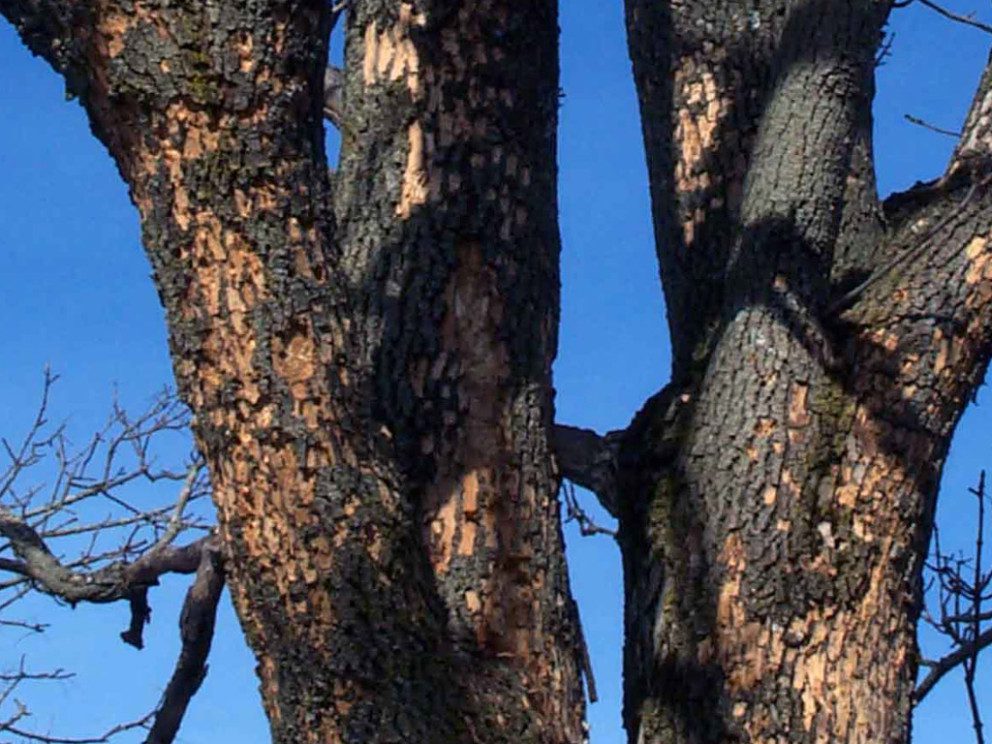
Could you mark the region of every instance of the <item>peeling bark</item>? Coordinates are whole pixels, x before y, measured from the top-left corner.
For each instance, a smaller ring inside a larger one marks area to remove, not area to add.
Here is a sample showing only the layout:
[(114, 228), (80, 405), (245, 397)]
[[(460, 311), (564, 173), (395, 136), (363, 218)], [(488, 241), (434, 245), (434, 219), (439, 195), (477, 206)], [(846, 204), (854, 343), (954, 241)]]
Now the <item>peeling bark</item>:
[[(752, 13), (693, 3), (665, 6), (628, 1), (632, 54), (641, 100), (657, 221), (682, 225), (681, 234), (658, 230), (659, 253), (676, 347), (674, 382), (646, 405), (628, 430), (620, 454), (620, 532), (627, 582), (625, 722), (632, 742), (816, 741), (907, 742), (916, 668), (915, 628), (920, 606), (920, 572), (929, 537), (939, 475), (953, 429), (984, 372), (990, 353), (985, 265), (989, 210), (983, 109), (988, 81), (984, 80), (959, 149), (941, 182), (887, 203), (888, 225), (874, 190), (869, 134), (874, 50), (887, 10), (885, 4), (760, 3)], [(727, 135), (718, 128), (725, 108), (743, 99)], [(659, 86), (660, 69), (670, 69), (674, 87)]]
[[(130, 188), (168, 323), (176, 376), (214, 483), (226, 577), (257, 664), (274, 742), (578, 742), (584, 738), (581, 675), (587, 664), (565, 567), (556, 493), (562, 475), (594, 489), (618, 520), (626, 583), (625, 722), (631, 742), (695, 744), (737, 741), (906, 742), (915, 676), (919, 580), (941, 469), (951, 435), (992, 354), (992, 211), (987, 70), (952, 162), (941, 179), (880, 203), (875, 190), (870, 127), (875, 51), (890, 5), (882, 1), (626, 2), (631, 58), (641, 106), (661, 278), (667, 297), (674, 356), (672, 382), (647, 402), (628, 429), (604, 437), (553, 425), (552, 361), (557, 345), (559, 239), (556, 221), (557, 11), (547, 0), (367, 2), (348, 5), (344, 70), (328, 75), (326, 42), (338, 6), (295, 0), (191, 4), (176, 0), (0, 0), (0, 8), (30, 48), (64, 74)], [(14, 523), (0, 529), (21, 543), (18, 568), (63, 590), (74, 581)], [(332, 185), (323, 148), (322, 114), (330, 110), (343, 138)]]
[(26, 41), (75, 83), (95, 131), (115, 159), (142, 218), (143, 237), (169, 324), (171, 350), (180, 392), (195, 414), (195, 434), (211, 473), (230, 588), (258, 667), (274, 741), (574, 742), (583, 739), (581, 646), (565, 569), (548, 430), (553, 417), (549, 367), (556, 348), (558, 277), (554, 155), (557, 108), (557, 16), (553, 3), (362, 3), (347, 15), (347, 59), (340, 116), (344, 147), (332, 202), (322, 141), (327, 35), (334, 11), (327, 4), (289, 1), (209, 4), (100, 0), (76, 12), (76, 4), (4, 2), (0, 7)]

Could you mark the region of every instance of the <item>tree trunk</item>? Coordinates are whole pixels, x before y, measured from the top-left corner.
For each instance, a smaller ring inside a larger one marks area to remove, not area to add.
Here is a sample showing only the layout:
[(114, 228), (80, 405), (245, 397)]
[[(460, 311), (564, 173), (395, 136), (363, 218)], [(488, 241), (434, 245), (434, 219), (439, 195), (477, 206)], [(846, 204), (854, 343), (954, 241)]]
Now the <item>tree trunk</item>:
[(341, 163), (332, 195), (324, 151), (320, 101), (331, 7), (325, 2), (208, 3), (104, 1), (92, 3), (4, 2), (0, 7), (32, 47), (65, 73), (129, 184), (168, 321), (178, 387), (195, 414), (195, 434), (209, 464), (235, 604), (254, 653), (274, 741), (575, 742), (584, 738), (578, 636), (565, 567), (548, 430), (553, 419), (550, 365), (556, 349), (559, 244), (556, 219), (557, 21), (554, 3), (424, 3), (364, 2), (348, 14), (346, 102)]
[(940, 472), (954, 426), (982, 375), (990, 352), (986, 240), (992, 217), (980, 167), (988, 145), (983, 116), (988, 79), (983, 82), (963, 145), (940, 182), (878, 204), (872, 169), (870, 132), (875, 50), (888, 9), (884, 3), (718, 3), (673, 5), (627, 0), (630, 46), (642, 110), (663, 281), (666, 288), (675, 361), (672, 383), (645, 406), (626, 433), (620, 454), (621, 541), (626, 579), (625, 722), (632, 742), (906, 742), (917, 661), (915, 631), (921, 598), (920, 573), (928, 542)]
[[(339, 168), (327, 171), (321, 113), (331, 7), (315, 0), (191, 3), (180, 0), (0, 0), (0, 10), (67, 80), (130, 187), (167, 319), (176, 375), (211, 473), (230, 585), (258, 670), (275, 742), (578, 742), (583, 740), (582, 647), (565, 569), (551, 443), (558, 298), (555, 138), (558, 98), (556, 3), (544, 0), (351, 2), (347, 19)], [(661, 276), (668, 303), (674, 362), (672, 379), (623, 432), (603, 440), (562, 427), (558, 453), (565, 471), (598, 487), (619, 518), (626, 587), (625, 722), (631, 742), (904, 742), (908, 738), (922, 559), (928, 542), (939, 474), (953, 430), (992, 353), (992, 199), (987, 192), (992, 73), (986, 72), (958, 149), (943, 178), (880, 204), (875, 189), (871, 135), (875, 50), (890, 7), (879, 0), (673, 3), (626, 0), (630, 48), (642, 111)]]

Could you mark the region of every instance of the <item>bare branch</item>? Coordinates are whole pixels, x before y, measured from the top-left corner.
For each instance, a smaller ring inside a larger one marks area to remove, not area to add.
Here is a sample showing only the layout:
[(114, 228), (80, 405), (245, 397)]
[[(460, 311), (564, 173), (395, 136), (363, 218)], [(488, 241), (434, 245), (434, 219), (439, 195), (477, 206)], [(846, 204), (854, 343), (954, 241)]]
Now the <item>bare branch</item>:
[(562, 425), (555, 425), (552, 436), (552, 442), (556, 457), (563, 476), (595, 494), (604, 508), (613, 516), (617, 517), (619, 504), (616, 477), (617, 468), (616, 459), (622, 432), (617, 431), (601, 436), (592, 430)]
[[(140, 728), (146, 727), (153, 714), (149, 713), (138, 719), (114, 726), (98, 736), (86, 738), (66, 738), (35, 733), (9, 724), (5, 729), (0, 729), (21, 737), (29, 741), (45, 744), (102, 744), (111, 740), (114, 736)], [(25, 708), (23, 716), (29, 715)]]
[(24, 667), (24, 657), (22, 657), (20, 669), (12, 673), (4, 673), (0, 674), (0, 681), (5, 682), (23, 681), (54, 680), (60, 681), (72, 678), (74, 675), (61, 669), (43, 672), (27, 672)]
[[(978, 29), (990, 34), (992, 34), (992, 26), (976, 20), (973, 14), (966, 15), (953, 12), (936, 3), (931, 0), (915, 0), (946, 18), (955, 22), (970, 26)], [(911, 4), (914, 0), (909, 0), (906, 2), (895, 2), (892, 7), (906, 7)]]
[(947, 673), (951, 671), (970, 657), (992, 644), (992, 627), (983, 632), (976, 640), (958, 648), (936, 661), (927, 663), (931, 670), (917, 686), (913, 695), (915, 701), (919, 703)]
[(891, 55), (895, 37), (895, 33), (886, 33), (876, 55), (875, 62), (875, 66), (879, 67), (883, 66)]
[(949, 616), (946, 620), (952, 623), (970, 623), (976, 620), (982, 622), (992, 620), (992, 611), (986, 611), (977, 614), (971, 613), (953, 616)]
[(74, 604), (81, 602), (106, 603), (128, 598), (135, 585), (152, 586), (163, 573), (192, 573), (196, 568), (189, 562), (208, 538), (204, 538), (177, 550), (165, 544), (149, 551), (134, 563), (115, 562), (95, 571), (86, 573), (75, 572), (61, 563), (51, 552), (37, 533), (5, 508), (0, 507), (0, 533), (10, 540), (15, 552), (24, 564), (25, 574), (44, 592)]
[(935, 590), (938, 613), (924, 609), (922, 619), (951, 642), (952, 650), (936, 661), (923, 660), (921, 665), (930, 669), (913, 693), (914, 702), (918, 703), (951, 671), (960, 665), (964, 671), (964, 682), (976, 740), (980, 744), (984, 744), (983, 726), (975, 688), (975, 681), (980, 652), (992, 643), (992, 628), (982, 630), (982, 622), (990, 614), (982, 611), (983, 602), (987, 599), (992, 573), (983, 570), (986, 475), (982, 470), (977, 486), (968, 490), (977, 499), (977, 520), (974, 550), (969, 558), (945, 554), (941, 549), (939, 529), (934, 528), (933, 559), (927, 566), (933, 577), (926, 591)]
[[(70, 604), (127, 601), (131, 609), (130, 625), (121, 635), (122, 640), (139, 649), (143, 647), (143, 629), (149, 618), (148, 591), (166, 573), (197, 573), (207, 553), (217, 553), (216, 540), (211, 534), (178, 546), (174, 544), (186, 532), (205, 529), (205, 523), (190, 513), (191, 505), (208, 495), (209, 487), (202, 459), (196, 455), (180, 468), (160, 467), (156, 462), (157, 438), (173, 434), (188, 438), (189, 415), (185, 406), (166, 390), (145, 411), (134, 417), (116, 402), (105, 426), (78, 448), (69, 441), (64, 427), (48, 425), (50, 393), (57, 377), (46, 371), (40, 404), (24, 438), (15, 444), (3, 440), (2, 449), (10, 462), (4, 468), (0, 462), (0, 569), (15, 576), (0, 583), (0, 613), (35, 589)], [(149, 725), (153, 714), (115, 727), (93, 738), (65, 738), (29, 730), (25, 723), (31, 711), (13, 695), (23, 683), (66, 678), (63, 670), (25, 673), (22, 662), (20, 670), (0, 676), (0, 705), (7, 705), (0, 729), (29, 741), (78, 744), (107, 741), (116, 734)], [(42, 633), (46, 625), (3, 617), (0, 626)], [(22, 484), (34, 471), (44, 473), (48, 483)], [(147, 505), (149, 496), (168, 499), (166, 504)], [(166, 487), (170, 482), (179, 485), (177, 493)], [(100, 503), (108, 505), (109, 513), (101, 514)]]
[[(984, 541), (985, 497), (986, 472), (982, 470), (977, 488), (972, 490), (972, 494), (976, 496), (978, 504), (978, 521), (977, 525), (971, 598), (973, 609), (971, 627), (971, 638), (976, 639), (980, 638), (981, 626), (978, 618), (981, 614), (981, 606), (985, 581), (982, 571), (982, 556)], [(965, 683), (977, 744), (984, 744), (983, 727), (974, 687), (975, 675), (977, 669), (979, 648), (972, 642), (972, 652), (964, 662), (965, 676)]]
[[(33, 623), (24, 621), (14, 620), (0, 619), (0, 626), (7, 627), (17, 628), (30, 631), (36, 633), (44, 632), (50, 625), (46, 623)], [(2, 679), (2, 675), (0, 675), (0, 679)]]
[(156, 717), (145, 744), (170, 744), (174, 739), (191, 698), (195, 695), (207, 673), (206, 661), (211, 645), (215, 623), (217, 606), (224, 583), (224, 576), (218, 541), (214, 540), (204, 545), (196, 577), (186, 596), (179, 623), (182, 643), (182, 649), (174, 671), (155, 716)]
[(580, 505), (576, 497), (574, 485), (569, 479), (562, 483), (562, 492), (564, 496), (566, 508), (566, 521), (576, 521), (583, 536), (603, 534), (616, 538), (616, 531), (601, 526), (594, 521)]
[(909, 114), (904, 114), (904, 118), (909, 122), (915, 125), (919, 126), (936, 133), (953, 137), (958, 139), (961, 135), (961, 132), (945, 129), (932, 124), (918, 117), (913, 116)]

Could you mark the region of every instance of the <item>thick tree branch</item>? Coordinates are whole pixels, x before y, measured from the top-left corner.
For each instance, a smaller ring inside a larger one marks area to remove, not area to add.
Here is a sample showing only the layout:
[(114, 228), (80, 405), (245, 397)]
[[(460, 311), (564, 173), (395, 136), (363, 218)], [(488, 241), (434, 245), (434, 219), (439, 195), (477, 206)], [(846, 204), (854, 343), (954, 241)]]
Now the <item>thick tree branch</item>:
[[(38, 533), (4, 507), (0, 507), (0, 533), (9, 539), (21, 562), (5, 561), (5, 566), (27, 577), (46, 593), (73, 604), (81, 602), (106, 603), (128, 599), (132, 609), (131, 626), (120, 635), (124, 641), (140, 649), (143, 645), (141, 631), (149, 616), (146, 596), (148, 587), (157, 584), (159, 577), (167, 573), (191, 573), (197, 569), (203, 553), (211, 543), (212, 537), (205, 537), (184, 546), (174, 547), (163, 540), (133, 563), (117, 561), (95, 571), (87, 572), (74, 571), (61, 563), (49, 549)], [(177, 531), (169, 530), (163, 538), (173, 539)]]
[(203, 463), (198, 461), (189, 468), (171, 517), (159, 540), (135, 562), (116, 561), (95, 571), (85, 572), (74, 571), (55, 556), (37, 530), (6, 507), (0, 505), (0, 534), (7, 538), (19, 560), (3, 559), (0, 567), (20, 574), (32, 580), (45, 592), (73, 604), (83, 601), (99, 603), (111, 602), (130, 597), (137, 587), (154, 585), (162, 574), (171, 572), (188, 573), (195, 571), (201, 549), (209, 538), (204, 538), (185, 546), (177, 548), (170, 545), (184, 528), (183, 512), (195, 489)]
[(201, 685), (207, 673), (206, 661), (211, 647), (218, 603), (224, 583), (224, 575), (218, 540), (212, 538), (202, 549), (196, 579), (188, 591), (183, 607), (179, 623), (182, 648), (174, 671), (155, 716), (156, 717), (145, 744), (170, 744), (174, 739), (190, 701)]
[(93, 572), (78, 572), (66, 567), (51, 552), (35, 531), (4, 508), (0, 506), (0, 532), (11, 541), (14, 551), (21, 559), (20, 573), (30, 579), (44, 592), (73, 604), (81, 602), (108, 603), (126, 599), (130, 602), (132, 614), (129, 628), (120, 634), (123, 641), (139, 649), (143, 647), (142, 630), (150, 615), (147, 599), (147, 587), (157, 584), (159, 577), (167, 573), (187, 574), (196, 571), (203, 553), (212, 545), (213, 536), (205, 537), (184, 546), (176, 547), (162, 541), (132, 564), (119, 560)]
[(985, 187), (985, 183), (972, 182), (965, 194), (960, 201), (941, 210), (943, 214), (934, 226), (921, 236), (915, 237), (914, 244), (904, 250), (871, 273), (866, 279), (831, 303), (826, 310), (828, 315), (833, 315), (844, 310), (852, 305), (872, 287), (891, 275), (903, 269), (922, 257), (927, 250), (933, 250), (932, 240), (941, 235), (942, 231), (968, 207), (979, 193), (979, 186)]
[[(903, 310), (918, 317), (921, 313), (946, 319), (960, 329), (970, 326), (971, 346), (983, 337), (988, 321), (985, 311), (988, 279), (984, 275), (992, 213), (989, 189), (992, 177), (992, 61), (991, 56), (975, 94), (957, 146), (942, 177), (934, 181), (918, 184), (908, 191), (890, 196), (883, 205), (891, 228), (883, 253), (889, 258), (829, 306), (829, 313), (839, 313), (851, 308), (850, 317), (868, 323), (895, 317)], [(980, 365), (985, 356), (984, 350), (974, 360)], [(960, 380), (971, 375), (958, 373)]]
[(563, 425), (555, 425), (553, 433), (553, 446), (562, 475), (580, 486), (593, 492), (603, 506), (612, 516), (617, 517), (619, 500), (616, 477), (617, 467), (616, 460), (622, 431), (617, 431), (601, 436), (592, 430)]

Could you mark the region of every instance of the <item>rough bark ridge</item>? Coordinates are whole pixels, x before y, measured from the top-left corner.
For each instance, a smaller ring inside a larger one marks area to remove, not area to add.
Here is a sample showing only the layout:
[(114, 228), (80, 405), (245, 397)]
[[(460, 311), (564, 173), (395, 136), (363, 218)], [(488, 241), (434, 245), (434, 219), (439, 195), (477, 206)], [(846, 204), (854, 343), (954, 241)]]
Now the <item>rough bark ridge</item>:
[(331, 8), (325, 2), (281, 0), (197, 4), (179, 0), (1, 0), (0, 11), (17, 27), (26, 43), (64, 74), (130, 187), (168, 322), (178, 387), (195, 414), (195, 433), (210, 468), (232, 594), (258, 665), (274, 741), (574, 742), (583, 739), (583, 707), (576, 631), (564, 564), (548, 430), (553, 418), (549, 367), (556, 346), (558, 245), (554, 164), (557, 111), (557, 18), (553, 2), (363, 2), (349, 12), (343, 153), (333, 196), (324, 152), (321, 89)]
[(943, 179), (880, 205), (873, 184), (870, 129), (875, 50), (889, 5), (878, 2), (663, 3), (626, 0), (630, 49), (642, 110), (663, 281), (668, 299), (675, 360), (672, 382), (642, 409), (627, 432), (619, 456), (621, 542), (626, 574), (625, 725), (635, 742), (905, 742), (909, 732), (921, 561), (928, 543), (936, 488), (952, 431), (991, 354), (989, 237), (992, 203), (987, 188), (989, 74), (983, 80), (960, 147)]
[[(253, 649), (275, 742), (576, 742), (582, 740), (581, 649), (565, 572), (550, 437), (558, 291), (554, 154), (558, 91), (556, 5), (550, 0), (366, 0), (348, 7), (339, 168), (329, 174), (323, 147), (322, 88), (331, 7), (315, 0), (88, 0), (0, 0), (27, 45), (64, 74), (130, 187), (168, 322), (175, 370), (216, 490), (227, 578)], [(667, 294), (675, 360), (671, 383), (645, 405), (628, 430), (604, 437), (562, 426), (555, 437), (564, 469), (596, 489), (619, 518), (626, 581), (625, 722), (632, 742), (691, 744), (737, 741), (903, 742), (908, 738), (921, 562), (929, 536), (936, 486), (952, 432), (992, 353), (991, 70), (984, 76), (957, 151), (942, 178), (879, 204), (874, 185), (870, 115), (875, 49), (890, 7), (880, 0), (754, 0), (750, 3), (626, 0), (630, 48), (641, 103), (662, 283)], [(190, 646), (193, 673), (206, 650)]]

